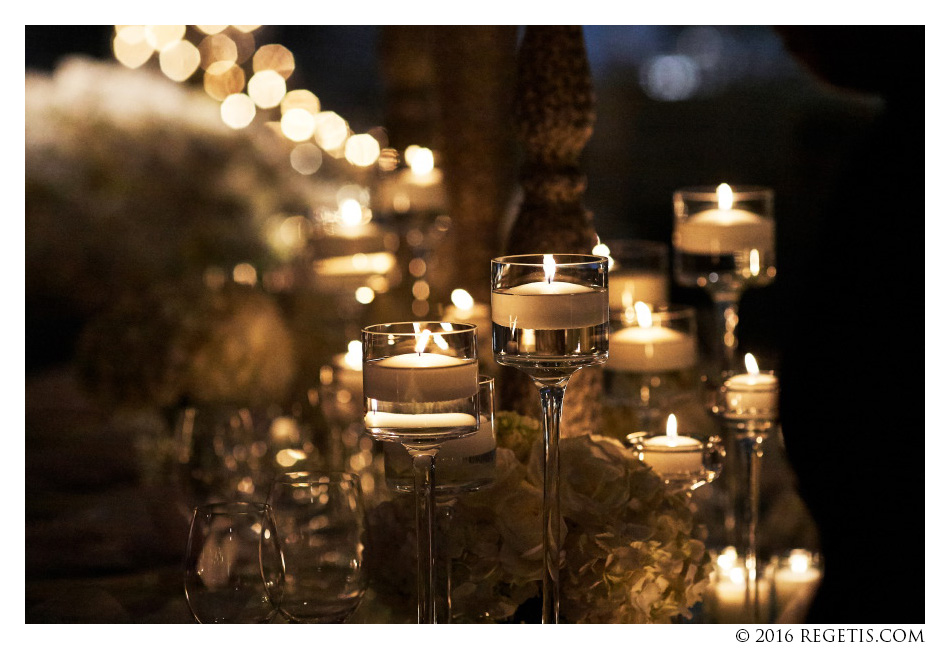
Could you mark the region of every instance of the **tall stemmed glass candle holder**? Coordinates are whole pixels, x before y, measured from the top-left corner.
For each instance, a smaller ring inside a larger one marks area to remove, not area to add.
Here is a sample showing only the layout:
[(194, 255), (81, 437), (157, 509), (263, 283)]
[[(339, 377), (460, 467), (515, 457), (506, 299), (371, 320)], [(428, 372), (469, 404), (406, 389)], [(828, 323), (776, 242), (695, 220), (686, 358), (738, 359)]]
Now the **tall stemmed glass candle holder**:
[(620, 312), (611, 312), (610, 357), (605, 366), (605, 400), (611, 411), (629, 427), (631, 415), (635, 420), (638, 431), (659, 432), (666, 399), (690, 388), (698, 356), (695, 311), (689, 307), (670, 305), (651, 309), (645, 302), (638, 302)]
[(736, 506), (741, 532), (741, 551), (744, 555), (747, 587), (745, 601), (751, 622), (764, 622), (766, 616), (757, 586), (760, 578), (757, 538), (760, 503), (761, 475), (764, 441), (778, 426), (779, 381), (773, 372), (760, 372), (754, 357), (750, 354), (745, 354), (746, 372), (725, 372), (719, 392), (718, 412), (729, 434), (734, 436), (737, 447), (741, 479), (737, 481), (738, 491)]
[(738, 303), (742, 292), (748, 288), (770, 284), (775, 278), (775, 227), (773, 217), (773, 191), (767, 188), (749, 187), (732, 187), (721, 183), (717, 188), (703, 187), (677, 190), (673, 196), (674, 218), (673, 244), (674, 250), (674, 275), (680, 285), (701, 287), (708, 291), (716, 307), (718, 341), (723, 371), (734, 370), (737, 347)]
[(601, 254), (608, 257), (609, 283), (608, 294), (609, 306), (612, 320), (638, 302), (644, 302), (653, 309), (669, 302), (669, 248), (666, 244), (653, 241), (633, 239), (606, 240), (593, 249), (593, 254)]
[(406, 322), (375, 325), (363, 329), (363, 389), (365, 409), (364, 424), (368, 433), (377, 439), (402, 443), (412, 457), (415, 481), (418, 558), (418, 622), (435, 623), (434, 556), (434, 464), (436, 455), (443, 442), (476, 434), (479, 427), (478, 378), (475, 325), (438, 322)]
[(492, 260), (492, 299), (493, 351), (496, 362), (519, 369), (530, 376), (540, 393), (543, 416), (543, 482), (542, 541), (544, 564), (542, 579), (542, 623), (557, 623), (559, 607), (559, 569), (561, 530), (559, 506), (559, 468), (558, 445), (563, 396), (570, 377), (580, 368), (605, 363), (608, 350), (608, 330), (607, 257), (579, 254), (530, 254), (502, 257)]

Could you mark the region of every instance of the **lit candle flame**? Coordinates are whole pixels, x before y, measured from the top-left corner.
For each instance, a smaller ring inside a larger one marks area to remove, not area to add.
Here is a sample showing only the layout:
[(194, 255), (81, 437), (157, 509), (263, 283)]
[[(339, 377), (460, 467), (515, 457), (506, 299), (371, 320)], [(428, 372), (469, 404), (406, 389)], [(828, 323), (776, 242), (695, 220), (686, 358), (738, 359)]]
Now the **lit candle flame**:
[(811, 557), (806, 552), (795, 550), (790, 553), (789, 560), (789, 567), (792, 572), (797, 573), (806, 573), (811, 563)]
[(411, 173), (415, 176), (424, 176), (429, 173), (434, 169), (434, 158), (433, 153), (430, 149), (422, 147), (416, 147), (410, 155), (408, 148), (406, 152), (407, 161), (409, 162)]
[(719, 210), (730, 210), (733, 206), (733, 192), (730, 186), (726, 183), (722, 183), (717, 187), (716, 191), (718, 202)]
[[(450, 346), (449, 345), (440, 334), (433, 334), (432, 339), (435, 344), (442, 350), (448, 350)], [(443, 322), (439, 324), (444, 331), (451, 331), (452, 327), (451, 323)]]
[(748, 373), (754, 375), (759, 375), (759, 368), (756, 361), (754, 357), (751, 353), (746, 353), (744, 357), (745, 365)]
[(676, 418), (674, 414), (670, 414), (667, 421), (666, 432), (667, 437), (677, 437), (677, 422)]
[(610, 255), (610, 250), (608, 246), (602, 243), (598, 235), (597, 239), (597, 243), (592, 250), (592, 254), (603, 256), (607, 258), (608, 262), (608, 272), (614, 267), (614, 259)]
[(641, 301), (637, 301), (634, 305), (637, 321), (640, 327), (652, 327), (653, 325), (652, 313), (648, 305)]
[(542, 264), (544, 273), (545, 281), (550, 284), (553, 281), (556, 269), (556, 263), (552, 254), (545, 254), (543, 257), (543, 262)]
[(466, 290), (458, 288), (452, 291), (451, 296), (451, 301), (458, 310), (465, 311), (470, 311), (474, 306), (474, 299)]
[(753, 276), (758, 276), (760, 272), (760, 254), (758, 250), (754, 248), (750, 250), (749, 259), (749, 263), (750, 271)]
[(430, 330), (426, 329), (417, 334), (417, 342), (415, 346), (415, 351), (421, 355), (425, 349), (429, 339), (432, 335)]

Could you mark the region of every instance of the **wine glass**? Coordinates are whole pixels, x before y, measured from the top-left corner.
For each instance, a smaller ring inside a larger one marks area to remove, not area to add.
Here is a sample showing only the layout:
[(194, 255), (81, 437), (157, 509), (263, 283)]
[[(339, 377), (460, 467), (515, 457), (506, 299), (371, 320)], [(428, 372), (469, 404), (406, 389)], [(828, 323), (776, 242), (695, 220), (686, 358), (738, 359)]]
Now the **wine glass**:
[(475, 325), (441, 322), (405, 322), (374, 325), (363, 329), (364, 424), (368, 433), (377, 439), (402, 443), (412, 457), (415, 480), (416, 518), (418, 553), (418, 623), (435, 623), (434, 554), (434, 513), (435, 508), (434, 465), (436, 455), (444, 442), (474, 434), (478, 431), (479, 413), (476, 329)]
[(492, 259), (492, 299), (493, 349), (496, 362), (517, 368), (530, 376), (540, 393), (543, 416), (543, 445), (544, 481), (542, 516), (544, 570), (542, 577), (542, 623), (558, 623), (559, 589), (560, 522), (558, 480), (559, 476), (558, 441), (563, 396), (570, 377), (580, 368), (605, 363), (608, 353), (608, 298), (607, 285), (608, 259), (602, 256), (581, 254), (527, 254)]
[(677, 282), (683, 286), (696, 286), (706, 289), (715, 304), (721, 371), (734, 370), (738, 345), (735, 331), (738, 325), (738, 302), (743, 291), (750, 287), (769, 285), (775, 278), (775, 226), (773, 218), (773, 191), (767, 188), (755, 187), (732, 187), (724, 183), (714, 189), (710, 187), (687, 188), (676, 191), (673, 198), (674, 214), (673, 246), (674, 250), (674, 272)]
[(268, 623), (275, 614), (281, 598), (284, 579), (283, 560), (276, 536), (275, 524), (270, 507), (264, 503), (232, 502), (203, 505), (195, 508), (185, 555), (184, 584), (187, 604), (198, 623)]
[(342, 623), (358, 608), (366, 589), (367, 579), (363, 566), (365, 524), (363, 500), (359, 479), (355, 474), (296, 471), (277, 476), (272, 485), (269, 500), (277, 524), (278, 540), (284, 556), (285, 584), (279, 610), (289, 622)]

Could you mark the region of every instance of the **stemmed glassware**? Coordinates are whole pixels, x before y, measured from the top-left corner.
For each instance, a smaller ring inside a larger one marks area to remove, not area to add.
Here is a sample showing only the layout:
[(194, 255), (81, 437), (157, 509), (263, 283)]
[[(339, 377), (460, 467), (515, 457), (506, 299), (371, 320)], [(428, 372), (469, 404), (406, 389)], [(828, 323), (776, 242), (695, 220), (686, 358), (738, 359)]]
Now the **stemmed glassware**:
[(559, 576), (561, 533), (558, 442), (563, 397), (569, 379), (579, 368), (605, 363), (608, 351), (608, 302), (607, 283), (608, 261), (604, 256), (579, 254), (529, 254), (502, 257), (492, 260), (492, 297), (493, 351), (496, 362), (516, 368), (529, 375), (540, 392), (543, 420), (543, 477), (542, 538), (544, 565), (542, 580), (542, 623), (557, 623), (559, 608)]
[(272, 619), (281, 601), (284, 579), (283, 560), (277, 538), (274, 519), (270, 507), (261, 503), (232, 502), (201, 505), (195, 509), (186, 550), (184, 572), (184, 586), (188, 606), (198, 623), (265, 623)]
[(743, 291), (750, 287), (769, 285), (775, 278), (775, 226), (773, 218), (773, 191), (767, 188), (755, 187), (731, 187), (724, 183), (715, 188), (707, 187), (688, 188), (676, 191), (673, 196), (674, 218), (673, 244), (674, 250), (674, 275), (679, 285), (705, 288), (715, 304), (721, 371), (735, 370), (737, 348), (738, 303)]
[(363, 566), (365, 523), (363, 499), (358, 475), (350, 473), (329, 473), (298, 471), (285, 473), (276, 477), (272, 485), (269, 500), (277, 526), (278, 540), (284, 556), (285, 584), (279, 610), (289, 622), (342, 623), (358, 608), (366, 589), (367, 579)]
[(434, 532), (435, 499), (434, 476), (435, 457), (444, 442), (475, 434), (479, 427), (478, 372), (476, 344), (476, 329), (475, 325), (441, 322), (403, 322), (368, 326), (362, 330), (363, 364), (364, 425), (369, 434), (380, 440), (400, 442), (413, 458), (418, 556), (418, 623), (434, 623), (436, 618)]

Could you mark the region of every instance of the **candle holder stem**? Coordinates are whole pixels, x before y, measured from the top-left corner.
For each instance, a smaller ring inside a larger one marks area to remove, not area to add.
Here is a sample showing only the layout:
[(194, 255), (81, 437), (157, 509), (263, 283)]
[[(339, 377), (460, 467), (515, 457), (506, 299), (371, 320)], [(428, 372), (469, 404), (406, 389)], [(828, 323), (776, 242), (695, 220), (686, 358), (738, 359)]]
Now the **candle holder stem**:
[(455, 495), (436, 497), (437, 517), (441, 525), (440, 536), (440, 543), (438, 544), (439, 562), (442, 571), (437, 575), (440, 588), (438, 595), (438, 607), (436, 611), (436, 622), (440, 624), (448, 624), (452, 622), (452, 603), (451, 599), (452, 581), (452, 558), (443, 541), (450, 528), (455, 511), (455, 505), (458, 499)]
[(736, 331), (739, 321), (738, 308), (739, 294), (737, 290), (727, 292), (716, 292), (712, 296), (716, 311), (717, 339), (719, 350), (722, 371), (729, 371), (734, 369), (738, 346)]
[(558, 624), (559, 608), (559, 576), (561, 541), (561, 528), (559, 486), (559, 462), (558, 445), (563, 399), (570, 375), (557, 379), (534, 380), (540, 392), (543, 420), (543, 483), (542, 528), (543, 567), (542, 580), (542, 624)]
[(416, 508), (417, 555), (417, 591), (418, 595), (417, 614), (417, 622), (421, 624), (435, 624), (435, 586), (434, 519), (435, 511), (434, 468), (438, 447), (407, 447), (413, 461)]
[(757, 623), (764, 622), (760, 597), (760, 582), (761, 578), (758, 561), (757, 531), (759, 518), (762, 462), (763, 452), (762, 446), (763, 436), (753, 432), (739, 440), (742, 452), (746, 481), (745, 493), (742, 498), (744, 527), (743, 541), (746, 572), (746, 591), (745, 600), (747, 609), (750, 613), (752, 622)]

